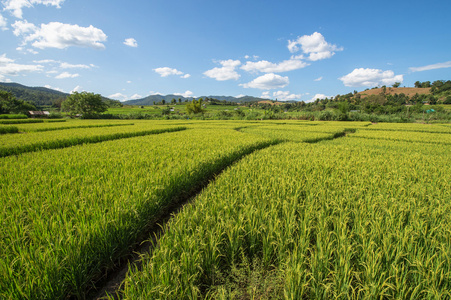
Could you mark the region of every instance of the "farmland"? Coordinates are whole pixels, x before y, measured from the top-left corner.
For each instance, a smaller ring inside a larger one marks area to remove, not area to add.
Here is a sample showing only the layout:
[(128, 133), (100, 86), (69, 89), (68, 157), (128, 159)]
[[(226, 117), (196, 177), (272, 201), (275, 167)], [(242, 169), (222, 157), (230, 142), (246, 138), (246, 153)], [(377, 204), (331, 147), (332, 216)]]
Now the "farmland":
[(0, 247), (0, 299), (42, 299), (89, 298), (106, 274), (127, 257), (138, 243), (153, 238), (148, 228), (158, 222), (161, 213), (190, 200), (169, 222), (162, 224), (163, 233), (152, 249), (142, 257), (142, 268), (131, 267), (118, 294), (123, 299), (282, 299), (450, 298), (451, 286), (451, 208), (449, 183), (451, 179), (451, 126), (444, 124), (372, 124), (367, 122), (257, 121), (139, 120), (70, 120), (56, 123), (13, 124), (0, 135), (1, 242)]

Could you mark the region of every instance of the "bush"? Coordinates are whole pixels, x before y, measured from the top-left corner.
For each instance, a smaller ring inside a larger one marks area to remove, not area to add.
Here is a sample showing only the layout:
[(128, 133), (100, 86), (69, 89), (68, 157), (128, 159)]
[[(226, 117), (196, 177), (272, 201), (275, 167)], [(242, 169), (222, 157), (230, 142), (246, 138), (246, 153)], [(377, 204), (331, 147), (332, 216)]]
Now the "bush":
[(26, 115), (20, 114), (1, 114), (0, 117), (0, 119), (27, 119), (28, 117)]

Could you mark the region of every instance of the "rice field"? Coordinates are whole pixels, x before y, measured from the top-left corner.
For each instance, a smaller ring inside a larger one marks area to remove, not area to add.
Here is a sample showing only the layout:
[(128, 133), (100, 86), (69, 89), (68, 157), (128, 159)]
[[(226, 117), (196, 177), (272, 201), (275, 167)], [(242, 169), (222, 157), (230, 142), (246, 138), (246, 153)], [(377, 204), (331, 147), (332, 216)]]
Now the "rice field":
[(120, 136), (116, 139), (48, 149), (41, 148), (0, 158), (0, 218), (2, 226), (0, 248), (0, 299), (85, 299), (108, 270), (129, 254), (134, 245), (152, 236), (143, 236), (162, 211), (197, 193), (183, 209), (163, 226), (164, 232), (153, 250), (143, 256), (141, 268), (131, 267), (117, 296), (122, 299), (451, 299), (451, 188), (450, 126), (417, 124), (386, 124), (290, 121), (286, 122), (204, 121), (143, 121), (114, 124), (110, 121), (68, 122), (59, 128), (40, 132), (45, 123), (15, 125), (21, 132), (1, 134), (2, 147), (18, 148), (17, 136), (29, 147), (27, 136), (43, 143), (117, 134), (161, 130), (160, 134)]

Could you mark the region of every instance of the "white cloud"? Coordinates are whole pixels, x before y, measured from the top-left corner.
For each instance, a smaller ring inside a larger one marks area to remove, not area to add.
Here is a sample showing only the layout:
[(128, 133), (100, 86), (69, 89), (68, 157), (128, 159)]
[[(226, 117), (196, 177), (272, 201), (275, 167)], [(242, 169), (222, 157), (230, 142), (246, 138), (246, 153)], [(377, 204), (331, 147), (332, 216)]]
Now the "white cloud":
[(446, 68), (450, 68), (451, 66), (451, 61), (447, 61), (447, 62), (440, 63), (429, 65), (424, 66), (420, 67), (412, 67), (408, 69), (412, 72), (417, 72), (430, 70), (437, 69)]
[(0, 14), (0, 29), (3, 30), (8, 30), (7, 25), (7, 19), (5, 18)]
[(122, 43), (125, 45), (132, 47), (138, 47), (138, 45), (137, 41), (133, 38), (128, 38)]
[(241, 94), (237, 95), (236, 94), (235, 98), (240, 98), (245, 96), (247, 95)]
[(245, 88), (271, 89), (282, 88), (286, 87), (289, 83), (289, 78), (280, 76), (273, 73), (269, 73), (259, 77), (248, 83), (244, 84), (239, 84)]
[(309, 64), (301, 60), (304, 57), (300, 56), (293, 56), (289, 59), (276, 64), (265, 60), (263, 60), (256, 62), (252, 62), (248, 61), (240, 68), (249, 72), (257, 72), (270, 73), (274, 72), (278, 73), (281, 72), (285, 72), (300, 69), (305, 67), (309, 65)]
[(70, 93), (78, 92), (83, 91), (83, 90), (81, 86), (77, 85), (78, 86), (74, 87)]
[(23, 45), (32, 42), (32, 46), (42, 49), (49, 48), (53, 48), (64, 49), (72, 46), (85, 47), (97, 49), (104, 49), (106, 45), (102, 44), (107, 40), (107, 35), (100, 29), (96, 28), (91, 25), (88, 27), (81, 27), (78, 25), (65, 24), (58, 22), (51, 22), (47, 24), (41, 24), (39, 28), (33, 24), (26, 21), (16, 21), (12, 26), (14, 29), (13, 33), (17, 36), (23, 36)]
[(403, 75), (395, 75), (393, 71), (389, 70), (385, 71), (378, 69), (361, 68), (357, 68), (350, 73), (338, 79), (343, 82), (345, 86), (352, 87), (374, 86), (383, 85), (391, 85), (397, 82), (403, 82)]
[(43, 71), (43, 67), (44, 66), (40, 65), (18, 64), (12, 59), (6, 57), (6, 54), (2, 54), (1, 56), (0, 54), (0, 75), (3, 81), (6, 77), (4, 76), (17, 76), (22, 74), (20, 73), (31, 72), (39, 72)]
[(326, 42), (324, 37), (321, 33), (315, 32), (311, 35), (306, 35), (299, 37), (295, 40), (289, 40), (288, 44), (288, 48), (291, 53), (293, 53), (302, 49), (303, 53), (310, 55), (308, 57), (309, 60), (314, 61), (320, 60), (332, 57), (336, 53), (333, 51), (342, 51), (343, 48)]
[(58, 79), (75, 78), (81, 76), (78, 74), (73, 74), (66, 72), (64, 72), (60, 74), (55, 77), (57, 79)]
[(142, 96), (138, 94), (135, 94), (130, 97), (131, 100), (136, 100), (137, 99), (144, 98)]
[(39, 29), (33, 24), (25, 20), (26, 21), (17, 21), (11, 26), (14, 28), (13, 33), (16, 36), (31, 34), (37, 30)]
[(70, 64), (65, 62), (61, 62), (60, 64), (60, 68), (65, 69), (79, 68), (82, 69), (89, 69), (95, 65), (93, 65), (75, 64)]
[(128, 97), (125, 95), (121, 93), (114, 93), (116, 94), (109, 95), (108, 98), (115, 100), (124, 101), (128, 100)]
[(164, 95), (162, 93), (153, 91), (151, 91), (150, 90), (149, 95)]
[(236, 80), (240, 78), (240, 75), (234, 70), (242, 63), (238, 60), (234, 60), (230, 59), (228, 60), (224, 60), (219, 62), (222, 66), (221, 68), (217, 67), (214, 68), (210, 70), (204, 71), (206, 72), (202, 73), (208, 77), (213, 78), (219, 81), (232, 80)]
[(22, 19), (23, 13), (22, 8), (28, 8), (33, 6), (33, 4), (42, 4), (48, 6), (54, 6), (58, 8), (62, 7), (60, 5), (65, 1), (63, 0), (6, 0), (2, 2), (4, 6), (4, 10), (8, 10), (17, 18), (18, 18)]
[(58, 91), (65, 93), (65, 91), (60, 88), (49, 86), (51, 85), (44, 85), (44, 87), (50, 89)]
[(324, 94), (316, 94), (309, 100), (305, 102), (312, 102), (317, 100), (318, 99), (332, 98), (331, 97), (333, 96), (327, 96)]
[(322, 75), (321, 77), (314, 79), (314, 81), (321, 81), (323, 79)]
[(194, 97), (193, 96), (193, 92), (188, 90), (183, 93), (174, 93), (174, 95), (182, 96), (186, 98)]
[(264, 92), (263, 91), (261, 98), (276, 99), (282, 101), (295, 100), (299, 100), (302, 96), (302, 94), (295, 94), (291, 93), (288, 91), (277, 91), (272, 93), (272, 96), (271, 93), (268, 91)]
[(32, 61), (35, 63), (50, 64), (56, 63), (60, 63), (60, 61), (58, 61), (50, 59), (46, 59), (42, 60), (38, 60)]
[(185, 79), (191, 77), (191, 75), (190, 74), (186, 74), (180, 77), (183, 78)]
[(154, 69), (153, 69), (156, 73), (160, 74), (161, 77), (166, 77), (172, 75), (183, 75), (184, 73), (176, 69), (171, 68), (167, 67), (162, 67)]

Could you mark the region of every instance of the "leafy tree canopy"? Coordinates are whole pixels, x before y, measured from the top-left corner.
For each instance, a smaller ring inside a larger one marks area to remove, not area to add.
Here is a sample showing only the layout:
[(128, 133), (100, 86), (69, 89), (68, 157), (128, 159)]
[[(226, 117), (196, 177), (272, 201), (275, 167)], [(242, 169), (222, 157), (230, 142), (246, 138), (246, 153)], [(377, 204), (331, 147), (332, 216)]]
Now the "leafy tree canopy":
[(194, 99), (186, 104), (186, 107), (188, 114), (195, 114), (202, 113), (204, 112), (203, 105), (203, 99), (201, 98), (198, 100)]
[(102, 101), (101, 95), (87, 92), (74, 92), (66, 98), (61, 107), (63, 111), (70, 112), (68, 113), (72, 116), (79, 114), (86, 116), (95, 115), (104, 112), (108, 109), (108, 105)]
[(32, 111), (37, 110), (35, 106), (32, 104), (28, 102), (16, 98), (12, 93), (0, 90), (0, 114), (19, 113), (27, 113), (28, 111)]

